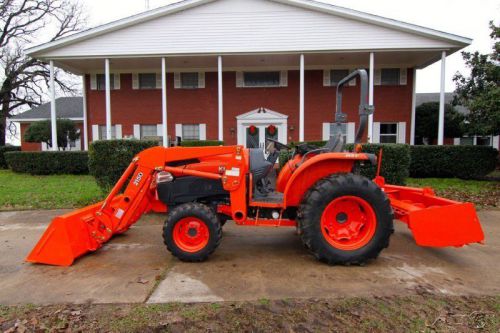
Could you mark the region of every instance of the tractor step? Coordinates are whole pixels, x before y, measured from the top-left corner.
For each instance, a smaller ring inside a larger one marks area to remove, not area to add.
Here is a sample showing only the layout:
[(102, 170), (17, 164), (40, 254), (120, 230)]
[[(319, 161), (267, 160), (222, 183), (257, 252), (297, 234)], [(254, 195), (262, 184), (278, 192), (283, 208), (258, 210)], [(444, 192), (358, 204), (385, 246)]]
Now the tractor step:
[(279, 192), (272, 192), (267, 195), (268, 196), (263, 197), (253, 198), (254, 199), (250, 202), (250, 206), (257, 207), (270, 207), (274, 208), (279, 207), (283, 207), (284, 197), (283, 193)]

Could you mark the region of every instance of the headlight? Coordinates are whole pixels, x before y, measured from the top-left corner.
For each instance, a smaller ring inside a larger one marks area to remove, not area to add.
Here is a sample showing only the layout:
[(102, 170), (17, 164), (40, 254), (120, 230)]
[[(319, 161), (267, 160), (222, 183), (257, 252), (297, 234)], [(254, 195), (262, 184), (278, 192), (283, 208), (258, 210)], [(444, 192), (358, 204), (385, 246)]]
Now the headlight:
[(156, 174), (156, 181), (158, 184), (168, 182), (170, 182), (174, 180), (174, 176), (169, 172), (163, 171)]

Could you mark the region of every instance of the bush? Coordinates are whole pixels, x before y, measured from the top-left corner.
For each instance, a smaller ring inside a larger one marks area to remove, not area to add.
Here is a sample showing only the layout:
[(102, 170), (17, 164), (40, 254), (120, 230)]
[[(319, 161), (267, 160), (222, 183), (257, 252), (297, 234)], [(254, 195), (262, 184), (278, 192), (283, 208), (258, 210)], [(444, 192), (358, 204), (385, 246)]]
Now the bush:
[(97, 141), (91, 144), (89, 148), (89, 168), (90, 174), (94, 176), (99, 186), (105, 191), (107, 191), (114, 186), (130, 163), (135, 155), (144, 150), (153, 147), (158, 146), (158, 141), (122, 140), (107, 140), (105, 141)]
[(211, 140), (187, 140), (181, 142), (181, 146), (186, 147), (192, 147), (211, 146), (220, 146), (224, 145), (224, 142), (223, 141)]
[(4, 154), (8, 152), (15, 151), (20, 151), (21, 149), (20, 147), (16, 146), (1, 146), (0, 149), (0, 169), (7, 169), (8, 167), (8, 165), (5, 159), (5, 158)]
[(33, 152), (24, 152), (16, 151), (5, 153), (5, 158), (9, 167), (15, 172), (24, 173), (35, 175), (71, 174), (88, 174), (88, 152), (72, 151), (55, 151)]
[[(363, 144), (362, 147), (363, 147), (362, 151), (366, 153), (378, 154), (381, 148), (383, 152), (381, 168), (381, 176), (383, 176), (388, 184), (404, 185), (406, 179), (409, 175), (410, 162), (411, 158), (410, 149), (410, 145), (398, 144)], [(371, 179), (375, 178), (377, 166), (366, 163), (361, 169), (361, 174)], [(353, 145), (347, 145), (348, 150), (352, 150)]]
[[(381, 169), (381, 176), (385, 177), (386, 181), (391, 184), (404, 185), (405, 183), (405, 179), (409, 176), (410, 158), (410, 150), (408, 145), (396, 144), (362, 144), (363, 152), (375, 154), (378, 154), (381, 148), (383, 148), (383, 155)], [(361, 174), (371, 179), (375, 178), (377, 166), (366, 163), (361, 169)], [(287, 152), (284, 151), (280, 153), (279, 163), (281, 167), (287, 162), (291, 155)], [(325, 141), (317, 141), (313, 142), (307, 142), (308, 144), (320, 147), (324, 145)], [(347, 150), (351, 151), (353, 148), (353, 144), (346, 145)]]
[(480, 178), (485, 176), (495, 170), (498, 155), (498, 151), (492, 147), (480, 146), (411, 146), (411, 158), (410, 175), (413, 177), (425, 178), (434, 177), (438, 178), (451, 177), (466, 179)]

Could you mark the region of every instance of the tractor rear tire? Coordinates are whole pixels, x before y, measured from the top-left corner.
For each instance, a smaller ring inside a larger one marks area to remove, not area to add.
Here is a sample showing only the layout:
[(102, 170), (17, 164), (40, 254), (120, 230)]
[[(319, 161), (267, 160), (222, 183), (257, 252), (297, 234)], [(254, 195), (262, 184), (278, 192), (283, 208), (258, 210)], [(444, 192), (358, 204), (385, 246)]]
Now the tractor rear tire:
[(393, 214), (389, 199), (376, 184), (367, 178), (352, 174), (338, 174), (323, 178), (311, 187), (304, 197), (298, 211), (298, 225), (303, 243), (317, 259), (328, 264), (359, 265), (376, 258), (383, 249), (388, 247), (390, 237), (393, 232)]
[(219, 245), (222, 235), (222, 230), (221, 225), (217, 216), (211, 208), (203, 204), (197, 203), (188, 203), (177, 206), (169, 211), (163, 229), (163, 235), (164, 243), (169, 251), (176, 257), (182, 261), (193, 262), (200, 262), (206, 260), (215, 250)]

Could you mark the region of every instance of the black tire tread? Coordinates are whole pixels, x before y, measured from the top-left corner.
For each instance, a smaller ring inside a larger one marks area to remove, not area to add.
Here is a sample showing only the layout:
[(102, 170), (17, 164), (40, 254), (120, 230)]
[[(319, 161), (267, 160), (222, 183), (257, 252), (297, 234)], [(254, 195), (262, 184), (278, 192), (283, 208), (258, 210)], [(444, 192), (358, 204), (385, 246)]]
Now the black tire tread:
[[(173, 255), (182, 261), (191, 262), (201, 262), (206, 260), (215, 250), (220, 244), (222, 237), (222, 227), (216, 214), (211, 208), (206, 205), (199, 203), (187, 203), (173, 208), (167, 215), (167, 219), (164, 224), (163, 229), (163, 239), (167, 249)], [(205, 221), (206, 224), (213, 227), (213, 232), (210, 233), (211, 239), (213, 236), (213, 242), (210, 241), (205, 248), (194, 254), (185, 252), (176, 246), (171, 237), (174, 222), (175, 223), (181, 218), (194, 215)]]
[[(390, 201), (380, 188), (370, 180), (362, 176), (351, 174), (334, 174), (320, 180), (309, 189), (299, 207), (297, 218), (300, 231), (301, 239), (304, 245), (319, 261), (325, 262), (331, 265), (339, 264), (344, 265), (361, 265), (370, 260), (377, 258), (381, 251), (389, 246), (389, 240), (391, 235), (394, 231), (393, 224), (393, 212), (390, 205)], [(356, 190), (361, 193), (371, 193), (370, 195), (376, 198), (378, 207), (374, 207), (377, 215), (377, 209), (382, 216), (384, 225), (377, 227), (376, 233), (379, 233), (379, 241), (367, 245), (363, 248), (352, 252), (357, 252), (363, 249), (366, 249), (358, 253), (348, 253), (348, 251), (342, 251), (329, 246), (332, 251), (328, 251), (325, 247), (325, 241), (319, 228), (318, 214), (318, 210), (321, 204), (325, 202), (325, 198), (330, 198), (334, 197), (336, 193), (341, 193), (343, 189), (350, 190)], [(338, 255), (341, 252), (347, 255)]]

